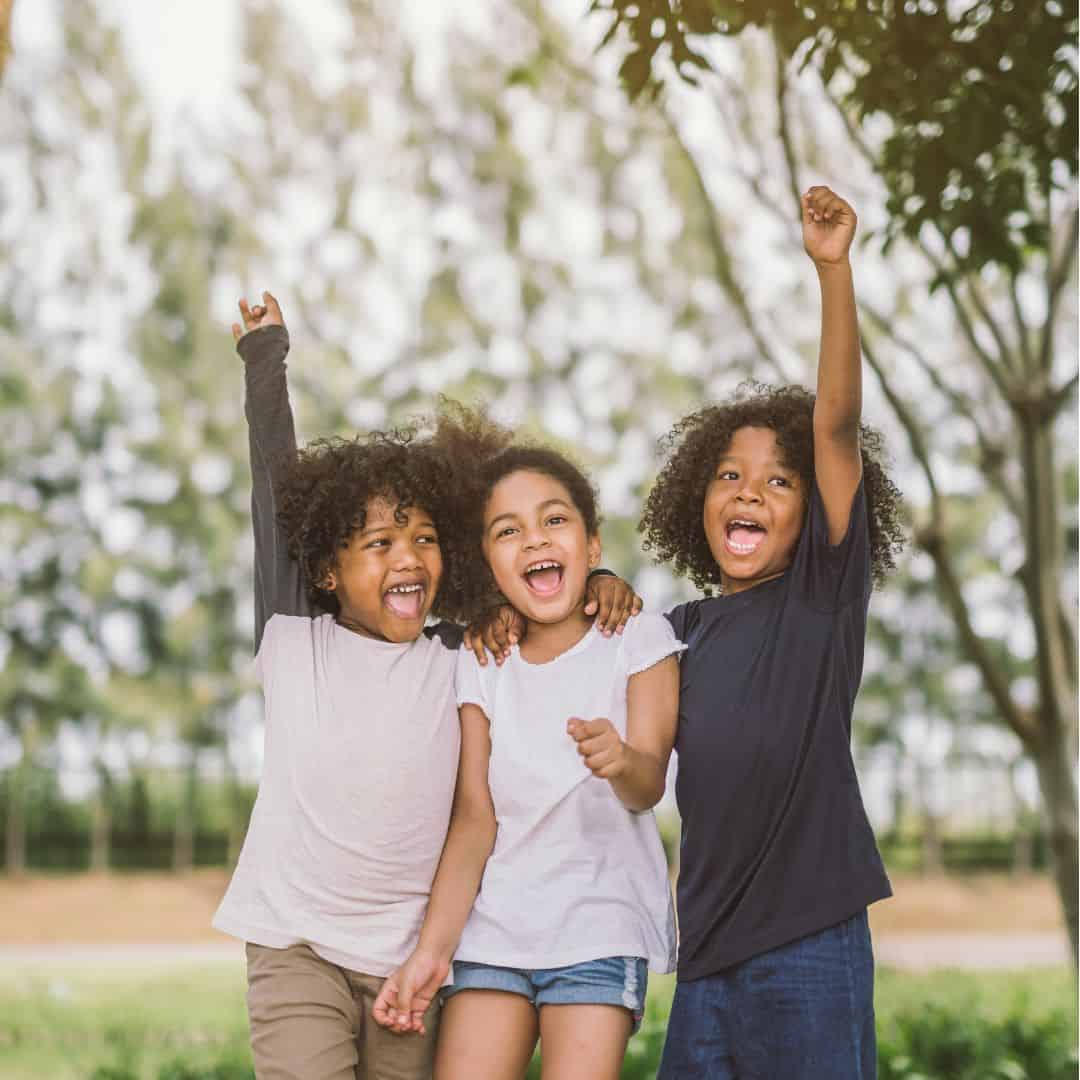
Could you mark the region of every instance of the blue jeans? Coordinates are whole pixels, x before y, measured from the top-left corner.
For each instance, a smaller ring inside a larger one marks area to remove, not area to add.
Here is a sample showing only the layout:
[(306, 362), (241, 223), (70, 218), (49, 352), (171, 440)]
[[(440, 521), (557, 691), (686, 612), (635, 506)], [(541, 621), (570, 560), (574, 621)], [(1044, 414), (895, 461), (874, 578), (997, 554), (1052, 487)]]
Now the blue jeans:
[(876, 1044), (873, 1004), (874, 963), (866, 911), (839, 924), (751, 958), (718, 974), (677, 984), (658, 1080), (866, 1080), (876, 1080)]

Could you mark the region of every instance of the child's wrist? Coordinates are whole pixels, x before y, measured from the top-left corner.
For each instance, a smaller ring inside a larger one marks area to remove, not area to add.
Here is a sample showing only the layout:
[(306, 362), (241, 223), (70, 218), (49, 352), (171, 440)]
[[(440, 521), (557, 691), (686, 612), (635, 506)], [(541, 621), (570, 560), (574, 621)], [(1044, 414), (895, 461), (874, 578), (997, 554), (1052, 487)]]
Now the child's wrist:
[(823, 279), (830, 276), (843, 275), (850, 276), (852, 271), (851, 265), (849, 257), (846, 254), (843, 258), (835, 261), (813, 260), (815, 268), (819, 276)]

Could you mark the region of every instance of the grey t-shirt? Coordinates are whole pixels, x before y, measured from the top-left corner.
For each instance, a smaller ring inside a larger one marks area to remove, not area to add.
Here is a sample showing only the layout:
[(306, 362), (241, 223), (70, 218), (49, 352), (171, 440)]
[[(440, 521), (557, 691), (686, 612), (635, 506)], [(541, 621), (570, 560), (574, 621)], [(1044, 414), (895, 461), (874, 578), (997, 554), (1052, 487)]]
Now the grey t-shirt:
[(791, 567), (782, 576), (742, 592), (683, 604), (668, 614), (676, 634), (689, 648), (682, 658), (676, 796), (682, 819), (681, 865), (677, 889), (680, 936), (678, 979), (695, 980), (837, 923), (892, 892), (862, 802), (850, 750), (852, 710), (861, 678), (871, 578), (868, 516), (861, 484), (854, 498), (847, 534), (837, 546), (830, 545), (823, 503), (815, 485)]

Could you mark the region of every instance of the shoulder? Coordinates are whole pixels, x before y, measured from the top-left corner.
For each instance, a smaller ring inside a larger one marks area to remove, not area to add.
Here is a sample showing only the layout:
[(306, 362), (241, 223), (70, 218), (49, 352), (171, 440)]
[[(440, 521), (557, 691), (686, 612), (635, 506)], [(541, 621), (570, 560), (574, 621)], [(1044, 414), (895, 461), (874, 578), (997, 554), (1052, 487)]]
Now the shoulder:
[(685, 647), (676, 633), (672, 623), (665, 615), (644, 613), (629, 619), (623, 633), (620, 651), (627, 674), (632, 675), (652, 666), (668, 656), (682, 652)]
[(492, 691), (502, 669), (491, 660), (482, 667), (472, 650), (462, 645), (457, 651), (455, 674), (455, 687), (458, 706), (469, 703), (476, 704), (489, 714), (489, 704), (492, 698)]
[(676, 636), (681, 640), (685, 641), (689, 632), (699, 619), (701, 605), (705, 603), (703, 599), (697, 599), (676, 606), (668, 611), (663, 616), (671, 626)]
[(464, 633), (464, 628), (457, 624), (446, 621), (442, 621), (434, 625), (426, 627), (423, 632), (423, 636), (449, 650), (455, 651), (462, 647)]
[(256, 660), (256, 671), (265, 681), (268, 671), (277, 665), (277, 658), (287, 654), (290, 664), (304, 654), (305, 649), (310, 654), (312, 642), (319, 637), (325, 637), (333, 627), (333, 617), (327, 614), (313, 618), (276, 613), (266, 622)]

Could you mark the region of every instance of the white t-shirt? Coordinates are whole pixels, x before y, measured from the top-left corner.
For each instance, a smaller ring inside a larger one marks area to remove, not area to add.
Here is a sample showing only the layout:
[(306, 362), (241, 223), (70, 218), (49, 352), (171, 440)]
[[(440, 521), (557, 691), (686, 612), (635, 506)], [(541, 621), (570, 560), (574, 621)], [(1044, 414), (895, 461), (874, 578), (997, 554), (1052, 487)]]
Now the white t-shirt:
[(608, 781), (591, 775), (566, 728), (568, 718), (608, 718), (625, 739), (627, 715), (627, 686), (631, 676), (684, 649), (663, 616), (643, 614), (629, 620), (623, 634), (606, 638), (593, 627), (576, 645), (547, 664), (529, 664), (515, 647), (504, 665), (480, 667), (469, 650), (458, 651), (457, 702), (478, 704), (490, 722), (491, 748), (488, 778), (499, 830), (455, 959), (518, 968), (553, 968), (611, 956), (642, 956), (654, 972), (669, 972), (675, 967), (675, 933), (673, 907), (664, 853), (653, 812), (633, 813), (622, 805)]
[(455, 652), (433, 636), (398, 645), (366, 638), (340, 627), (329, 614), (314, 619), (277, 614), (268, 622), (256, 662), (265, 697), (266, 738), (262, 780), (237, 868), (212, 924), (222, 932), (276, 949), (303, 942), (328, 961), (370, 975), (387, 976), (406, 960), (416, 944), (448, 826), (459, 754), (460, 729), (453, 689)]

